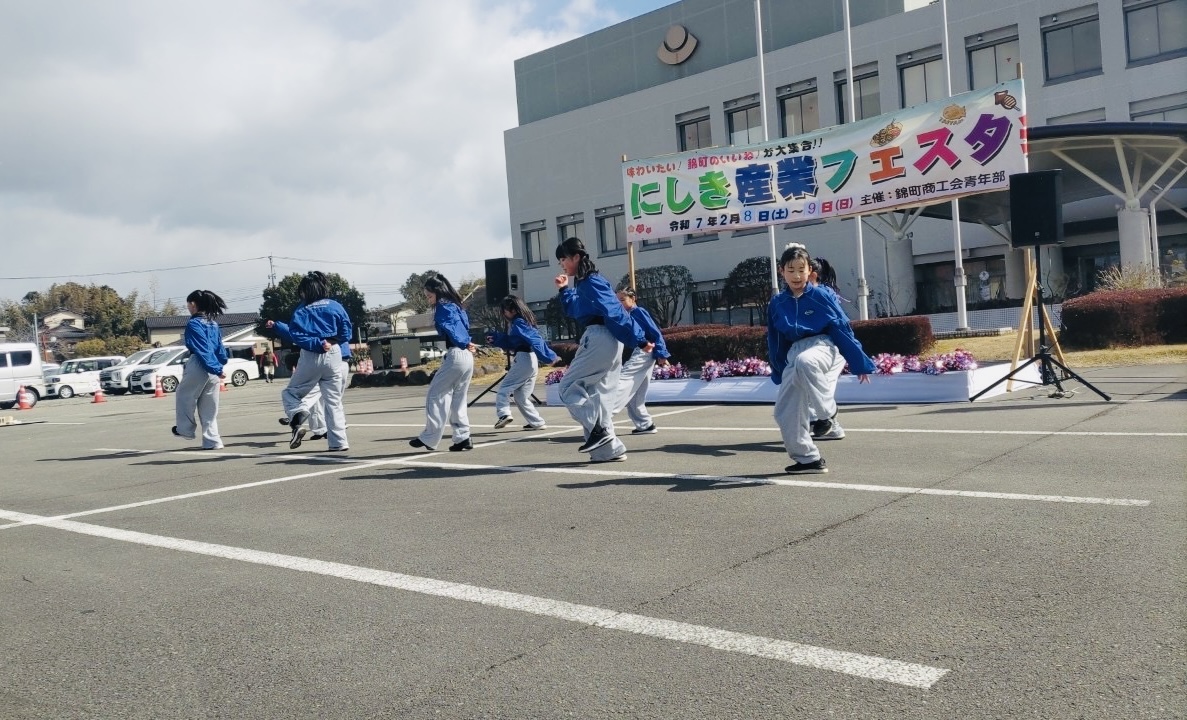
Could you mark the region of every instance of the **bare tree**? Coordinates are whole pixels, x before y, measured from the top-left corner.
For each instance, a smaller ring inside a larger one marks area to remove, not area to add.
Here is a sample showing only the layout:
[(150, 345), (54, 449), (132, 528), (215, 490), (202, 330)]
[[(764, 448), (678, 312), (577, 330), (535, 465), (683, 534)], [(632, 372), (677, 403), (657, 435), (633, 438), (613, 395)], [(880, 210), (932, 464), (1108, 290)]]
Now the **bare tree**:
[(726, 300), (730, 307), (746, 307), (757, 311), (760, 323), (765, 325), (767, 320), (767, 311), (772, 294), (771, 281), (771, 257), (759, 256), (744, 260), (732, 269), (726, 279), (723, 287)]
[[(679, 265), (662, 265), (635, 271), (635, 289), (638, 303), (647, 309), (661, 328), (676, 326), (679, 322), (693, 287), (693, 276), (687, 267)], [(618, 287), (629, 287), (630, 275), (624, 275)]]

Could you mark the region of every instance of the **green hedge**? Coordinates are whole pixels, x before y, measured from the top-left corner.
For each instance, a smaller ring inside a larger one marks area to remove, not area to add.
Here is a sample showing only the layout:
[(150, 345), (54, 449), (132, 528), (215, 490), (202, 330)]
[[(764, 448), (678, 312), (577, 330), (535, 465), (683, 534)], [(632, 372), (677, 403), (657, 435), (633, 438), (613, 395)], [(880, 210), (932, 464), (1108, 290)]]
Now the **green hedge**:
[[(690, 368), (700, 367), (708, 360), (719, 361), (752, 357), (767, 358), (766, 327), (715, 325), (692, 325), (663, 329), (666, 344), (674, 360)], [(867, 354), (893, 353), (907, 355), (924, 354), (935, 342), (929, 320), (922, 315), (852, 322), (854, 332)], [(569, 365), (578, 346), (572, 343), (554, 343), (551, 348), (562, 357), (561, 365)]]
[(1059, 342), (1065, 348), (1086, 349), (1183, 343), (1187, 341), (1187, 288), (1124, 290), (1095, 292), (1065, 301), (1062, 306)]

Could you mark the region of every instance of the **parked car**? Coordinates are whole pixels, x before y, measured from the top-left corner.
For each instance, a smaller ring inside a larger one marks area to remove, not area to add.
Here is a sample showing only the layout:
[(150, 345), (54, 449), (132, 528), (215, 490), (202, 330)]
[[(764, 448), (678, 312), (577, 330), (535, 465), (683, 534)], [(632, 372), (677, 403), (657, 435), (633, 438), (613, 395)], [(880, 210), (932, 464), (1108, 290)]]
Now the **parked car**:
[(42, 362), (42, 373), (45, 380), (48, 384), (49, 377), (56, 373), (62, 365), (55, 363), (46, 363)]
[(31, 404), (35, 405), (46, 393), (41, 357), (37, 346), (33, 343), (0, 343), (0, 409), (10, 409), (18, 403), (18, 390), (23, 386), (29, 394)]
[(153, 379), (147, 384), (147, 388), (150, 393), (155, 386), (155, 374), (158, 369), (166, 366), (181, 356), (189, 353), (185, 346), (170, 346), (167, 348), (163, 348), (138, 366), (132, 369), (129, 375), (128, 382), (129, 389), (133, 393), (139, 393), (145, 391), (145, 378)]
[(46, 387), (48, 396), (68, 399), (79, 393), (91, 393), (99, 388), (101, 370), (118, 365), (125, 360), (125, 356), (109, 356), (73, 359), (65, 361), (58, 370), (47, 374)]
[[(164, 392), (175, 392), (183, 375), (186, 363), (192, 354), (183, 348), (183, 352), (164, 365), (142, 368), (134, 371), (132, 376), (133, 392), (154, 392), (158, 377)], [(231, 357), (224, 367), (227, 382), (236, 387), (242, 387), (258, 371), (254, 361)]]
[(168, 354), (175, 352), (178, 348), (163, 348), (138, 351), (126, 359), (123, 363), (100, 372), (100, 385), (103, 391), (118, 395), (129, 391), (129, 378), (133, 370), (140, 365), (156, 357), (164, 358)]

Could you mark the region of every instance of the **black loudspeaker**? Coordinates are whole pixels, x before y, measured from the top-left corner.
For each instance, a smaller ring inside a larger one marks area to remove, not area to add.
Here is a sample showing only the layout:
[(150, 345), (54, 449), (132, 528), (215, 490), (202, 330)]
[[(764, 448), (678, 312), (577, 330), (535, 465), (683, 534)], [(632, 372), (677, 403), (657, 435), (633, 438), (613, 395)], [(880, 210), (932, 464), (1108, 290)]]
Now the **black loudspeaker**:
[(485, 260), (485, 284), (487, 305), (498, 306), (507, 295), (516, 295), (522, 298), (521, 283), (523, 271), (522, 260), (515, 258), (497, 258)]
[(1011, 234), (1010, 245), (1016, 248), (1063, 243), (1062, 170), (1047, 170), (1011, 175), (1009, 188), (1010, 200)]

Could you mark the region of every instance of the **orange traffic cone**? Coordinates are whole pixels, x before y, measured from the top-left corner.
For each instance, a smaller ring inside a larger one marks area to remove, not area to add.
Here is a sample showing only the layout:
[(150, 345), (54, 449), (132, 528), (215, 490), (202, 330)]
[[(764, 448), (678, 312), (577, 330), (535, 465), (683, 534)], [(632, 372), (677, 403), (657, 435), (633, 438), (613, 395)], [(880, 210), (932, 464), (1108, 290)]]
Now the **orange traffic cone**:
[(32, 408), (33, 404), (29, 393), (25, 388), (25, 386), (21, 385), (18, 390), (17, 396), (18, 402), (18, 410), (28, 410)]
[(160, 378), (157, 376), (156, 381), (154, 394), (154, 398), (161, 398), (165, 396)]
[(100, 386), (95, 392), (93, 396), (92, 404), (99, 403), (104, 403), (107, 401), (105, 396)]

